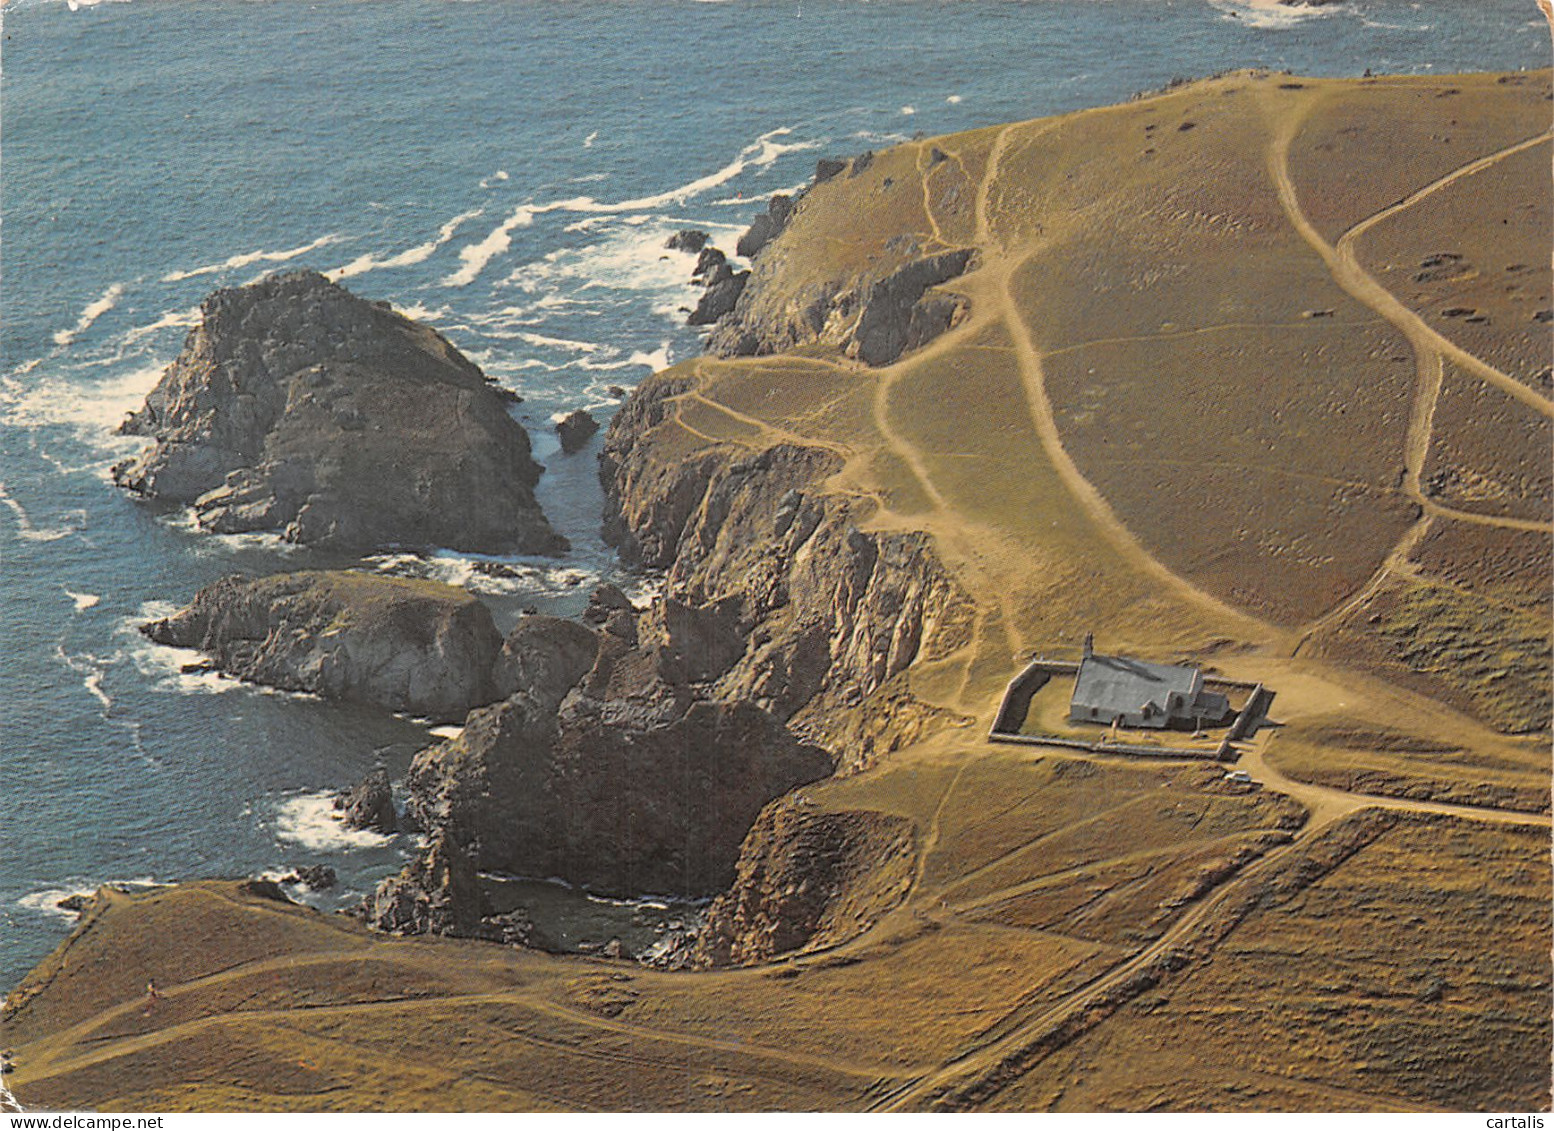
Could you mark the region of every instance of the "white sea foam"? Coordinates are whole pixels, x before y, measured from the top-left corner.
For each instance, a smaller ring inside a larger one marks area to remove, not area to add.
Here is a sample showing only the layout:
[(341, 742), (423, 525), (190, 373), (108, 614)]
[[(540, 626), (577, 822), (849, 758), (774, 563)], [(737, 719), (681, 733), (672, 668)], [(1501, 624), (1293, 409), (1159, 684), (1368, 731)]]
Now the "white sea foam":
[(56, 657), (71, 671), (83, 677), (82, 684), (89, 695), (100, 704), (102, 718), (109, 719), (114, 703), (103, 687), (103, 678), (108, 667), (119, 662), (120, 654), (116, 652), (106, 657), (99, 657), (89, 653), (69, 654), (60, 643), (55, 650)]
[[(659, 296), (665, 313), (676, 314), (680, 305), (694, 306), (699, 290), (690, 280), (689, 257), (682, 253), (668, 252), (663, 245), (677, 229), (673, 223), (660, 218), (635, 226), (609, 225), (598, 231), (598, 241), (579, 248), (562, 248), (515, 269), (504, 281), (504, 285), (541, 296), (556, 294), (569, 283), (573, 295), (599, 287), (644, 291)], [(534, 304), (537, 309), (544, 297)]]
[(101, 599), (100, 595), (73, 591), (67, 588), (62, 587), (64, 593), (73, 601), (76, 612), (83, 612), (98, 605)]
[(41, 542), (54, 542), (77, 532), (85, 522), (85, 511), (71, 511), (69, 517), (77, 519), (77, 525), (53, 527), (39, 527), (35, 525), (30, 515), (19, 501), (10, 494), (4, 483), (0, 481), (0, 503), (11, 510), (16, 519), (18, 536), (28, 541)]
[(57, 907), (60, 901), (73, 896), (91, 897), (103, 886), (123, 888), (146, 888), (163, 886), (151, 877), (141, 877), (129, 880), (95, 881), (86, 879), (72, 878), (63, 881), (63, 886), (39, 890), (23, 896), (16, 900), (16, 906), (28, 911), (74, 924), (77, 918), (76, 913)]
[(490, 261), (507, 250), (511, 243), (511, 235), (516, 229), (531, 226), (536, 215), (580, 205), (593, 203), (587, 198), (577, 198), (576, 200), (552, 202), (544, 205), (528, 204), (520, 205), (482, 240), (461, 248), (458, 254), (463, 266), (444, 278), (443, 285), (453, 287), (463, 287), (474, 281)]
[(907, 116), (915, 115), (917, 111), (912, 105), (905, 105), (900, 108), (900, 114)]
[(337, 281), (371, 271), (410, 266), (424, 262), (449, 241), (463, 224), (482, 215), (484, 210), (477, 208), (457, 215), (443, 224), (434, 238), (403, 251), (380, 259), (372, 254), (363, 255), (343, 266), (324, 273), (327, 278)]
[(291, 796), (281, 801), (275, 813), (275, 834), (277, 838), (317, 852), (376, 847), (389, 843), (392, 837), (372, 831), (347, 827), (333, 805), (335, 794), (327, 790)]
[[(684, 203), (736, 178), (748, 169), (768, 167), (785, 154), (821, 147), (823, 141), (784, 142), (779, 139), (792, 135), (792, 128), (781, 127), (761, 135), (739, 152), (733, 160), (714, 172), (658, 194), (616, 202), (601, 202), (589, 197), (577, 197), (540, 204), (528, 203), (519, 206), (483, 239), (459, 249), (461, 267), (444, 278), (444, 286), (463, 287), (474, 281), (491, 261), (510, 248), (512, 233), (519, 228), (532, 225), (535, 216), (559, 210), (598, 215), (652, 212), (673, 204)], [(637, 223), (646, 224), (647, 217)]]
[(461, 725), (440, 725), (429, 728), (429, 734), (440, 739), (447, 740), (456, 739), (462, 735), (465, 728)]
[(418, 302), (407, 306), (394, 306), (395, 310), (402, 315), (411, 319), (424, 322), (439, 322), (450, 313), (447, 307), (430, 308)]
[(53, 334), (53, 339), (56, 344), (62, 347), (70, 345), (79, 335), (87, 330), (96, 320), (115, 306), (125, 290), (125, 284), (113, 283), (99, 297), (84, 308), (74, 326), (69, 329), (57, 331)]
[(247, 266), (259, 262), (284, 262), (339, 241), (339, 236), (332, 234), (327, 234), (299, 247), (277, 251), (261, 250), (236, 254), (223, 261), (183, 271), (173, 271), (162, 277), (162, 282), (176, 282), (203, 275), (214, 274)]
[(946, 98), (946, 103), (953, 105), (960, 104), (963, 100), (962, 96), (957, 94), (952, 94)]
[(600, 211), (622, 212), (660, 209), (666, 205), (682, 203), (734, 179), (750, 168), (768, 167), (787, 153), (819, 148), (824, 142), (817, 140), (790, 143), (777, 140), (792, 134), (791, 127), (781, 127), (759, 136), (756, 141), (742, 149), (734, 159), (717, 171), (660, 194), (597, 207)]
[(641, 351), (634, 352), (629, 359), (630, 364), (647, 366), (652, 372), (657, 372), (670, 366), (673, 361), (671, 345), (668, 341), (662, 341), (658, 350), (649, 353)]
[(596, 139), (599, 137), (599, 131), (595, 130), (586, 136), (583, 142), (583, 149), (591, 148)]
[(366, 559), (366, 564), (384, 574), (434, 580), (479, 594), (494, 595), (537, 592), (553, 595), (575, 592), (579, 587), (599, 584), (600, 572), (573, 565), (559, 565), (549, 560), (495, 555), (467, 555), (449, 551), (439, 551), (430, 555), (396, 554), (377, 555)]
[(142, 624), (171, 616), (178, 608), (165, 601), (146, 601), (134, 616), (122, 617), (115, 629), (115, 635), (120, 641), (125, 654), (138, 672), (149, 680), (152, 687), (158, 691), (181, 693), (225, 693), (243, 686), (238, 680), (215, 671), (202, 670), (209, 659), (198, 650), (162, 645), (152, 641), (139, 631)]
[(530, 332), (520, 332), (516, 337), (532, 345), (563, 349), (591, 354), (607, 348), (601, 344), (576, 340), (549, 337)]
[(1210, 5), (1224, 14), (1223, 18), (1237, 20), (1247, 27), (1263, 30), (1272, 30), (1292, 28), (1310, 19), (1327, 17), (1336, 14), (1336, 8), (1332, 6), (1319, 6), (1307, 7), (1283, 5), (1277, 0), (1209, 0)]
[(59, 374), (47, 370), (36, 380), (4, 398), (3, 422), (21, 428), (60, 425), (75, 428), (87, 442), (117, 455), (135, 451), (146, 442), (142, 438), (117, 436), (115, 430), (126, 414), (139, 406), (160, 377), (164, 368), (160, 363), (115, 373), (96, 380), (81, 380), (81, 369)]
[(125, 344), (132, 344), (165, 328), (187, 328), (199, 325), (202, 319), (201, 309), (196, 306), (182, 310), (166, 312), (155, 321), (146, 325), (130, 329), (124, 336)]
[(480, 189), (488, 189), (497, 183), (506, 181), (510, 178), (508, 172), (504, 170), (498, 170), (490, 176), (482, 179), (479, 183)]

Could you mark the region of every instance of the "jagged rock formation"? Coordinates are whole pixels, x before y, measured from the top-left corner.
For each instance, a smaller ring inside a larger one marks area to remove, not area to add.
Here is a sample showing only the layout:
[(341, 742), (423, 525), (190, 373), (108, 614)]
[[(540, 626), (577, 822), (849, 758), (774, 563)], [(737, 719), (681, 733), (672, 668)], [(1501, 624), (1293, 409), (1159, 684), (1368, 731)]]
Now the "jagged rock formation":
[(494, 678), (498, 697), (505, 698), (521, 690), (531, 698), (554, 707), (593, 665), (598, 649), (598, 639), (595, 633), (576, 622), (550, 616), (526, 615), (508, 635), (496, 663)]
[[(671, 398), (688, 390), (690, 378), (669, 370), (643, 384), (612, 422), (600, 462), (611, 513), (605, 534), (627, 560), (665, 571), (665, 601), (646, 619), (654, 632), (698, 639), (695, 671), (720, 699), (746, 698), (823, 742), (845, 714), (920, 658), (942, 656), (965, 642), (970, 632), (970, 604), (921, 534), (865, 533), (851, 503), (815, 489), (840, 464), (827, 450), (782, 444), (753, 455), (732, 448), (710, 447), (689, 458), (663, 459), (654, 453), (653, 431), (666, 419)], [(861, 749), (839, 749), (843, 769), (860, 768)]]
[(295, 272), (212, 294), (202, 305), (202, 321), (141, 408), (123, 423), (121, 432), (155, 439), (143, 453), (113, 468), (116, 483), (140, 494), (192, 506), (200, 528), (219, 533), (274, 530), (291, 542), (355, 551), (384, 546), (437, 546), (484, 552), (560, 552), (566, 541), (550, 529), (532, 494), (541, 469), (531, 458), (527, 434), (507, 412), (511, 399), (440, 335), (382, 305), (358, 298), (314, 272)]
[[(559, 877), (605, 894), (712, 894), (730, 883), (740, 842), (763, 805), (793, 787), (830, 774), (833, 762), (823, 750), (800, 743), (769, 713), (748, 702), (707, 701), (698, 687), (664, 678), (675, 673), (674, 660), (604, 631), (590, 666), (578, 673), (576, 642), (535, 633), (527, 643), (526, 673), (541, 673), (502, 702), (470, 714), (461, 736), (420, 753), (411, 767), (407, 811), (424, 827), (445, 830), (453, 843), (464, 845), (480, 869)], [(570, 673), (577, 686), (560, 686)]]
[(710, 238), (707, 232), (697, 229), (684, 229), (671, 235), (664, 246), (670, 250), (677, 250), (694, 254), (701, 252)]
[(784, 194), (775, 194), (769, 199), (767, 212), (757, 215), (749, 228), (736, 243), (736, 254), (748, 258), (753, 258), (774, 238), (781, 232), (791, 218), (795, 207), (794, 199)]
[(692, 963), (702, 966), (749, 965), (798, 951), (837, 945), (861, 934), (902, 901), (912, 885), (916, 857), (915, 828), (911, 820), (871, 811), (817, 811), (780, 801), (766, 808), (746, 839), (733, 887), (714, 901), (696, 946)]
[(887, 272), (874, 263), (856, 272), (842, 272), (830, 278), (811, 279), (795, 286), (786, 280), (771, 256), (756, 264), (734, 307), (709, 338), (709, 350), (720, 356), (764, 355), (818, 342), (829, 344), (873, 367), (889, 364), (911, 349), (919, 348), (963, 319), (968, 309), (965, 298), (932, 290), (969, 270), (974, 250), (959, 249), (930, 256), (911, 257)]
[[(874, 154), (868, 151), (846, 162), (825, 158), (817, 164), (814, 181), (797, 200), (777, 195), (737, 244), (739, 254), (753, 257), (750, 275), (713, 302), (709, 291), (692, 324), (717, 323), (708, 340), (709, 351), (719, 356), (766, 355), (817, 343), (830, 345), (872, 366), (886, 365), (938, 336), (964, 318), (968, 309), (965, 297), (935, 290), (973, 267), (973, 248), (957, 248), (928, 255), (917, 240), (903, 233), (892, 238), (879, 249), (849, 256), (814, 250), (848, 238), (841, 229), (869, 225), (870, 216), (855, 214), (887, 199), (892, 179), (870, 174), (881, 182), (865, 195), (842, 183), (866, 176), (875, 165)], [(849, 193), (839, 205), (847, 222), (839, 222), (831, 206), (837, 192)]]
[(291, 872), (281, 879), (280, 883), (293, 883), (305, 886), (314, 891), (320, 891), (332, 888), (338, 883), (338, 877), (335, 869), (327, 865), (311, 864), (293, 865)]
[(563, 452), (567, 454), (574, 454), (582, 448), (592, 436), (598, 432), (599, 424), (587, 410), (577, 409), (555, 424)]
[(356, 786), (336, 797), (333, 808), (341, 814), (341, 820), (347, 827), (378, 832), (385, 835), (393, 834), (397, 828), (397, 819), (393, 798), (392, 787), (386, 768), (378, 767)]
[(209, 655), (217, 669), (244, 680), (288, 690), (312, 692), (332, 698), (355, 700), (444, 721), (459, 721), (470, 708), (494, 699), (493, 672), (503, 642), (483, 604), (463, 590), (433, 582), (337, 571), (283, 574), (261, 579), (228, 577), (200, 591), (190, 605), (173, 616), (145, 624), (141, 631), (158, 644), (197, 649)]
[(441, 829), (433, 834), (426, 849), (409, 863), (401, 873), (388, 877), (363, 901), (358, 913), (368, 922), (382, 930), (406, 934), (448, 934), (468, 937), (479, 934), (482, 905), (479, 881), (471, 856), (463, 847), (451, 842), (449, 835)]

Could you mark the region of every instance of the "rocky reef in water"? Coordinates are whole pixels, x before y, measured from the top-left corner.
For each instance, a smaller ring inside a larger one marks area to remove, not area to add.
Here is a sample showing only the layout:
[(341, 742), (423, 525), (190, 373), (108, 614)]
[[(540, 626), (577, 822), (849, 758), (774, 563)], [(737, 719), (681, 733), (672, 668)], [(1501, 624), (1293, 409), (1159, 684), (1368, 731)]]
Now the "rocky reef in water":
[(467, 710), (496, 698), (495, 670), (504, 643), (485, 605), (464, 590), (434, 582), (345, 571), (309, 571), (258, 578), (228, 577), (200, 591), (190, 605), (169, 617), (147, 623), (141, 631), (155, 643), (204, 651), (215, 669), (248, 682), (370, 704), (446, 722), (462, 720)]
[(114, 482), (141, 495), (191, 506), (199, 528), (216, 533), (274, 531), (290, 542), (353, 552), (385, 547), (440, 547), (481, 552), (557, 553), (567, 544), (548, 524), (532, 493), (542, 469), (531, 459), (528, 435), (508, 411), (513, 400), (437, 332), (382, 305), (358, 298), (315, 272), (279, 274), (251, 285), (214, 292), (201, 306), (202, 320), (141, 408), (125, 420), (121, 432), (153, 439), (149, 448), (113, 468)]

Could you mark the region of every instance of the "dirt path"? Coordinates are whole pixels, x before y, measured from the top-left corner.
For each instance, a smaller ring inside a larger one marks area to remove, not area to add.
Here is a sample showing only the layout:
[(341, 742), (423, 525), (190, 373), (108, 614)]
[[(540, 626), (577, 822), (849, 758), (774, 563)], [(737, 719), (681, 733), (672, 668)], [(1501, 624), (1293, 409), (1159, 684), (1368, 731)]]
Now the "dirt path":
[(1363, 586), (1335, 607), (1302, 627), (1289, 655), (1294, 656), (1316, 635), (1334, 626), (1371, 599), (1393, 576), (1409, 572), (1408, 558), (1427, 532), (1433, 518), (1543, 533), (1554, 530), (1550, 523), (1475, 514), (1444, 506), (1423, 493), (1422, 476), (1432, 439), (1434, 415), (1444, 379), (1445, 357), (1546, 415), (1554, 417), (1554, 405), (1441, 336), (1401, 303), (1361, 266), (1353, 248), (1355, 240), (1376, 224), (1416, 204), (1458, 180), (1488, 168), (1500, 160), (1547, 141), (1551, 135), (1544, 133), (1468, 163), (1349, 228), (1334, 247), (1326, 242), (1303, 211), (1289, 169), (1289, 151), (1302, 123), (1316, 102), (1312, 100), (1298, 112), (1285, 114), (1270, 139), (1267, 166), (1286, 216), (1305, 242), (1322, 258), (1339, 287), (1384, 318), (1406, 337), (1416, 357), (1416, 384), (1404, 446), (1404, 491), (1423, 510), (1420, 519), (1410, 527)]
[(1209, 615), (1211, 621), (1230, 625), (1250, 639), (1266, 641), (1280, 637), (1276, 628), (1208, 594), (1165, 566), (1137, 541), (1093, 484), (1086, 479), (1063, 446), (1045, 385), (1040, 353), (1011, 293), (1011, 279), (1029, 259), (1029, 254), (1003, 271), (999, 280), (1002, 320), (1013, 342), (1032, 423), (1054, 471), (1116, 553), (1129, 564), (1186, 603)]
[(1312, 99), (1298, 112), (1289, 112), (1281, 119), (1268, 147), (1268, 168), (1286, 215), (1306, 243), (1323, 259), (1336, 282), (1350, 295), (1391, 322), (1408, 339), (1419, 355), (1434, 353), (1447, 358), (1549, 418), (1554, 418), (1554, 404), (1439, 334), (1387, 290), (1359, 264), (1353, 246), (1355, 237), (1390, 215), (1415, 204), (1457, 180), (1549, 139), (1547, 132), (1469, 163), (1355, 226), (1340, 239), (1336, 248), (1325, 240), (1303, 213), (1288, 167), (1289, 150), (1302, 122), (1316, 103)]
[[(98, 1031), (116, 1021), (142, 1014), (146, 1005), (139, 999), (120, 1003), (26, 1047), (23, 1084), (54, 1078), (195, 1036), (237, 1020), (282, 1022), (300, 1017), (347, 1017), (375, 1011), (409, 1012), (483, 1005), (516, 1005), (568, 1023), (633, 1038), (728, 1053), (872, 1079), (901, 1073), (901, 1069), (873, 1063), (861, 1064), (787, 1048), (776, 1048), (741, 1040), (728, 1040), (626, 1022), (556, 1002), (537, 990), (501, 991), (392, 996), (361, 1001), (267, 1009), (234, 1008), (134, 1034), (102, 1034)], [(326, 966), (342, 963), (381, 962), (392, 972), (438, 974), (432, 955), (419, 962), (388, 942), (376, 946), (260, 960), (162, 988), (160, 1009), (166, 1013), (180, 1001), (221, 985), (271, 974), (293, 974), (299, 967)], [(643, 1057), (640, 1062), (675, 1070), (681, 1062)], [(585, 1046), (567, 1044), (568, 1054), (591, 1055)]]

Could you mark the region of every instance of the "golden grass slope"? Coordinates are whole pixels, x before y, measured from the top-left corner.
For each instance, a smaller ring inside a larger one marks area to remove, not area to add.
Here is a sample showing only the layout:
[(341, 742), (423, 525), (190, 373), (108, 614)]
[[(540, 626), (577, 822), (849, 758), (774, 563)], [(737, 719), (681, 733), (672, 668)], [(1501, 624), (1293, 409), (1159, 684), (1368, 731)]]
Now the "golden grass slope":
[[(1120, 106), (903, 145), (811, 192), (779, 244), (803, 287), (909, 244), (978, 247), (977, 268), (948, 286), (970, 299), (964, 323), (889, 367), (871, 370), (828, 350), (677, 366), (692, 382), (648, 439), (660, 460), (791, 442), (826, 447), (846, 462), (820, 489), (851, 499), (870, 528), (925, 531), (976, 605), (973, 632), (957, 650), (918, 663), (858, 708), (860, 730), (891, 752), (866, 773), (805, 788), (805, 806), (897, 814), (918, 828), (905, 900), (860, 936), (750, 968), (679, 974), (447, 940), (400, 940), (214, 884), (105, 900), (8, 1001), (3, 1040), (17, 1049), (12, 1087), (25, 1103), (133, 1108), (626, 1108), (1428, 1110), (1549, 1107), (1549, 392), (1525, 366), (1529, 321), (1549, 287), (1547, 240), (1519, 202), (1548, 202), (1549, 74), (1325, 81), (1240, 73)], [(1208, 765), (993, 746), (984, 740), (1005, 683), (1031, 650), (1073, 655), (1087, 629), (1109, 650), (1194, 660), (1277, 689), (1276, 723), (1243, 747), (1240, 763), (1262, 787), (1245, 792)], [(1487, 312), (1479, 323), (1439, 314), (1448, 301)], [(146, 977), (165, 997), (145, 1013)]]

